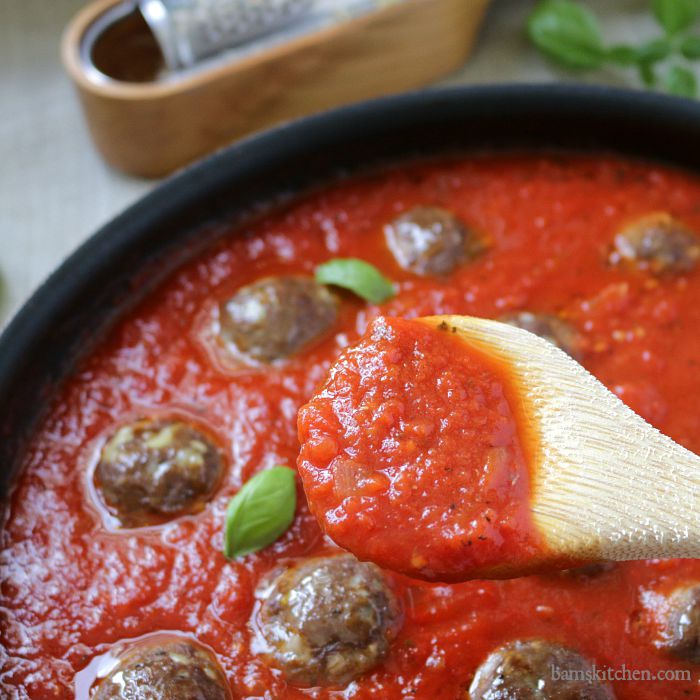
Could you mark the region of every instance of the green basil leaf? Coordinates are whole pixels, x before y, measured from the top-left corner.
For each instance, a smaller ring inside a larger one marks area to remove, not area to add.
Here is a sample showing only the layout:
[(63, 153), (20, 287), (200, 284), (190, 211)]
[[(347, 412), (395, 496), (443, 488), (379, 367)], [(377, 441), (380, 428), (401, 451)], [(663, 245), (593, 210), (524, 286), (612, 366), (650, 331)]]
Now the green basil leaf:
[(612, 47), (607, 51), (606, 56), (608, 60), (618, 65), (625, 66), (630, 66), (638, 63), (638, 49), (634, 47), (622, 45)]
[(651, 65), (663, 60), (669, 56), (672, 51), (672, 43), (666, 38), (652, 40), (637, 47), (624, 45), (614, 46), (607, 50), (606, 54), (606, 58), (617, 65), (626, 66), (646, 64)]
[(655, 63), (663, 60), (669, 56), (672, 50), (671, 42), (667, 39), (663, 38), (649, 41), (636, 48), (637, 63)]
[(318, 283), (333, 285), (348, 289), (364, 299), (373, 303), (380, 303), (393, 297), (396, 293), (393, 284), (387, 279), (382, 274), (376, 267), (362, 260), (355, 258), (335, 258), (316, 267), (315, 276)]
[(579, 69), (597, 69), (604, 63), (606, 55), (597, 20), (589, 10), (570, 0), (543, 0), (529, 16), (527, 28), (530, 39), (545, 55), (568, 68)]
[(682, 66), (672, 66), (665, 78), (664, 85), (669, 93), (682, 97), (693, 98), (698, 95), (698, 84), (697, 79), (694, 73), (688, 69)]
[(654, 87), (657, 83), (657, 77), (654, 68), (653, 64), (649, 63), (642, 63), (644, 62), (638, 64), (638, 69), (640, 77), (643, 83), (647, 87)]
[(295, 470), (286, 467), (275, 466), (258, 473), (249, 480), (230, 501), (227, 509), (224, 534), (224, 555), (229, 559), (240, 557), (261, 550), (276, 541), (289, 527), (293, 521), (296, 507), (296, 485)]
[(681, 42), (679, 48), (682, 55), (689, 60), (695, 60), (700, 58), (700, 36), (686, 36)]
[(700, 0), (652, 0), (652, 8), (654, 15), (659, 23), (670, 36), (692, 26), (700, 15)]

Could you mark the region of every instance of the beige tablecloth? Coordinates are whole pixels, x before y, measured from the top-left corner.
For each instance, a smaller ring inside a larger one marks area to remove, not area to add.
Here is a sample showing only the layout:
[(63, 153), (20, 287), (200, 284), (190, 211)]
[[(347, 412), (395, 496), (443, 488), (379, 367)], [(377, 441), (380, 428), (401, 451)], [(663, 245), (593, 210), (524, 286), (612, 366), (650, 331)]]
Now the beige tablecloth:
[[(0, 320), (5, 319), (70, 251), (108, 219), (153, 187), (154, 183), (126, 177), (106, 167), (92, 148), (73, 89), (64, 75), (58, 57), (61, 30), (85, 0), (0, 0), (0, 271), (4, 288), (0, 310)], [(527, 0), (494, 0), (471, 62), (445, 83), (477, 83), (515, 81), (551, 81), (571, 78), (549, 67), (527, 42), (523, 33), (524, 20), (534, 3)], [(640, 37), (654, 32), (647, 10), (649, 0), (590, 0), (587, 4), (605, 18), (605, 32), (617, 39)], [(624, 83), (624, 76), (614, 73), (597, 74), (594, 80), (611, 83)]]

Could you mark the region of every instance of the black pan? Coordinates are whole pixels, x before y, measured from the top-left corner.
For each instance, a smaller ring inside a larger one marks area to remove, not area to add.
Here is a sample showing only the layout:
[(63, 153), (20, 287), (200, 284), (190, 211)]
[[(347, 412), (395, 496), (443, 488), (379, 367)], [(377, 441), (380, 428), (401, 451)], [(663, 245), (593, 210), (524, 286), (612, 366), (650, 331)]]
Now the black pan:
[(175, 176), (100, 230), (63, 263), (22, 308), (0, 337), (0, 494), (6, 494), (28, 438), (57, 385), (108, 326), (180, 264), (217, 235), (216, 219), (248, 216), (261, 206), (269, 205), (340, 176), (383, 163), (420, 156), (488, 149), (565, 149), (571, 151), (610, 151), (672, 164), (700, 171), (700, 104), (651, 94), (592, 87), (514, 86), (458, 88), (401, 95), (344, 108), (288, 124), (237, 144)]

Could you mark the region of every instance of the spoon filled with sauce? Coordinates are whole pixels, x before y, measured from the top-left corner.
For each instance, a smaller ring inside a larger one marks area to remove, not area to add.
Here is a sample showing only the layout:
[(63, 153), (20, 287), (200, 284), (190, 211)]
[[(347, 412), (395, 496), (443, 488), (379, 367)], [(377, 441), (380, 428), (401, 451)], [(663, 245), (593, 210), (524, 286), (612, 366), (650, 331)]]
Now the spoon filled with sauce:
[(476, 578), (506, 578), (600, 561), (660, 558), (700, 557), (700, 458), (646, 423), (572, 358), (547, 340), (509, 324), (463, 316), (437, 316), (417, 319), (379, 318), (372, 323), (361, 340), (342, 354), (331, 369), (327, 382), (298, 414), (301, 449), (298, 466), (310, 505), (325, 532), (340, 546), (383, 567), (431, 581), (454, 582)]

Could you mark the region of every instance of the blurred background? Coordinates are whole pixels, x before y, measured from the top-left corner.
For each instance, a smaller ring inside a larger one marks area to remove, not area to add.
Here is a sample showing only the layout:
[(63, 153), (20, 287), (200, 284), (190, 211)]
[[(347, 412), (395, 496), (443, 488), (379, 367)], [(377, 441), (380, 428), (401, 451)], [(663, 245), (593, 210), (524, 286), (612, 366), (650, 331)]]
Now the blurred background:
[[(84, 0), (0, 0), (0, 274), (2, 278), (0, 321), (4, 321), (61, 260), (97, 228), (156, 185), (157, 181), (125, 175), (105, 164), (92, 144), (76, 92), (60, 63), (60, 37), (71, 18), (86, 4)], [(528, 17), (536, 3), (530, 0), (491, 0), (472, 53), (462, 67), (434, 84), (571, 81), (578, 80), (636, 87), (641, 84), (635, 74), (621, 67), (604, 68), (583, 74), (566, 70), (546, 60), (529, 40), (525, 29)], [(618, 42), (636, 41), (659, 34), (646, 0), (592, 0), (582, 3), (598, 15), (604, 35)]]

